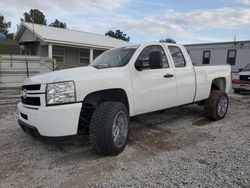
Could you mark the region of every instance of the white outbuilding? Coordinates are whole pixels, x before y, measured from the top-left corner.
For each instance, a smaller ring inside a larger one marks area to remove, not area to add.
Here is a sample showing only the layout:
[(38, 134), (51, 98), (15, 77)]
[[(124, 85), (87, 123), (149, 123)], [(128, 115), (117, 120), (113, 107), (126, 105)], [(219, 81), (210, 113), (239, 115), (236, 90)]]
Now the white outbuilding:
[(233, 72), (245, 67), (246, 65), (250, 63), (250, 41), (233, 41), (231, 42), (210, 43), (198, 44), (193, 44), (185, 45), (186, 48), (192, 60), (195, 65), (223, 65), (230, 64)]

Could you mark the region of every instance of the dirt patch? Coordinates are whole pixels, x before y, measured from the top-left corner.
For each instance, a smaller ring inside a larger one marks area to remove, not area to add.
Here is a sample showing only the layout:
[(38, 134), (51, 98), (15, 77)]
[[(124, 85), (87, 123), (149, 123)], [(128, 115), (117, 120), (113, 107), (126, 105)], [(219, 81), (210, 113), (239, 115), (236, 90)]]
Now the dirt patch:
[(198, 142), (200, 142), (204, 139), (204, 135), (203, 135), (196, 130), (192, 129), (183, 131), (172, 131), (168, 129), (164, 129), (158, 126), (155, 128), (146, 126), (146, 127), (139, 129), (134, 130), (132, 129), (130, 133), (129, 140), (129, 144), (132, 146), (137, 146), (142, 149), (154, 153), (156, 152), (171, 151), (177, 150), (188, 146), (193, 145)]
[(116, 157), (104, 157), (94, 153), (87, 140), (80, 135), (73, 143), (54, 145), (38, 141), (32, 138), (22, 131), (16, 122), (17, 118), (16, 105), (18, 92), (0, 91), (0, 119), (0, 187), (116, 187), (240, 187), (250, 187), (250, 163), (249, 159), (250, 153), (250, 112), (250, 95), (230, 95), (230, 107), (227, 115), (224, 119), (217, 122), (211, 122), (204, 117), (203, 108), (195, 105), (191, 105), (160, 111), (131, 118), (129, 141), (125, 151)]
[(192, 124), (196, 126), (202, 126), (207, 125), (211, 123), (213, 123), (213, 121), (210, 121), (210, 120), (206, 118), (203, 118), (199, 120), (193, 122)]

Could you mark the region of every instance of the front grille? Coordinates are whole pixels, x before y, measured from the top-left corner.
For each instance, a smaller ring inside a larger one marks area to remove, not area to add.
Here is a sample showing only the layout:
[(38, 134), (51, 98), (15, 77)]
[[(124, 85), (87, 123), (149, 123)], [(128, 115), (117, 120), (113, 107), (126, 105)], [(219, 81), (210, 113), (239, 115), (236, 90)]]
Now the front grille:
[(36, 106), (40, 106), (41, 105), (40, 101), (40, 97), (29, 97), (23, 98), (25, 97), (21, 97), (21, 100), (23, 104), (32, 105)]
[(41, 86), (41, 84), (36, 84), (32, 85), (23, 85), (21, 89), (22, 89), (22, 93), (21, 100), (23, 104), (35, 106), (39, 106), (41, 105), (40, 96), (29, 96), (29, 94), (34, 94), (32, 95), (40, 94)]
[(240, 78), (240, 80), (245, 81), (250, 81), (250, 75), (241, 75)]
[(24, 89), (28, 91), (30, 90), (34, 91), (35, 90), (40, 90), (41, 86), (41, 84), (38, 84), (34, 85), (28, 85), (22, 86), (21, 90), (22, 89), (23, 91)]

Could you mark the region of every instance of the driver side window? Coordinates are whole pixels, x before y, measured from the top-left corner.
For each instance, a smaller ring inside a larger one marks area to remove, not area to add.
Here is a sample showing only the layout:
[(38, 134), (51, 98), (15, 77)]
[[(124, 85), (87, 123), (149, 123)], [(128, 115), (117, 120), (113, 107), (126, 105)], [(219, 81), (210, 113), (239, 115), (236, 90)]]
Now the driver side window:
[(160, 45), (151, 45), (153, 46), (148, 46), (143, 49), (139, 56), (137, 60), (137, 62), (140, 62), (142, 66), (141, 65), (141, 69), (145, 70), (146, 69), (152, 69), (152, 66), (149, 65), (150, 54), (152, 54), (152, 52), (160, 52), (161, 54), (161, 58), (162, 68), (169, 68), (169, 65), (167, 57), (163, 49)]

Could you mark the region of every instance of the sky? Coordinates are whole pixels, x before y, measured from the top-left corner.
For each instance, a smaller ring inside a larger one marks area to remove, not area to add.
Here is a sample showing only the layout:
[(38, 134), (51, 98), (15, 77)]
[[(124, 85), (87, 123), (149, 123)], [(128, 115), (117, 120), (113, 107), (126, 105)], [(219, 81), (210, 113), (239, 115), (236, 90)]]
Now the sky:
[(155, 41), (166, 38), (171, 38), (175, 40), (180, 44), (188, 44), (210, 42), (215, 42), (230, 41), (234, 40), (235, 34), (237, 40), (250, 40), (250, 0), (209, 0), (205, 1), (199, 0), (156, 0), (152, 1), (140, 0), (52, 0), (7, 0), (9, 1), (0, 0), (0, 13), (4, 16), (6, 21), (11, 21), (12, 25), (10, 32), (16, 32), (18, 23), (20, 25), (20, 18), (23, 17), (23, 13), (35, 8), (40, 10), (45, 14), (48, 24), (57, 19), (66, 23), (69, 29), (92, 32), (100, 34), (104, 34), (106, 31), (120, 29), (125, 33), (129, 35), (132, 43), (137, 43)]

